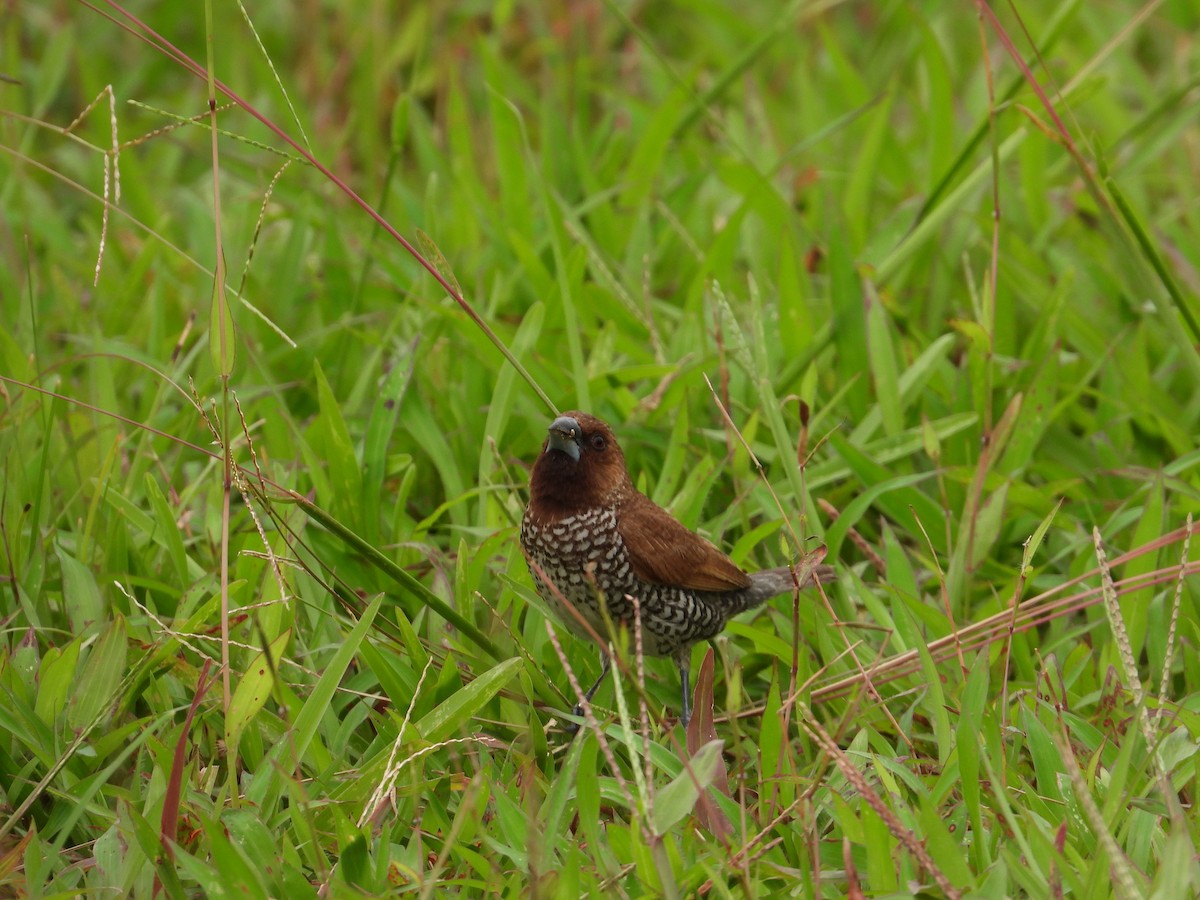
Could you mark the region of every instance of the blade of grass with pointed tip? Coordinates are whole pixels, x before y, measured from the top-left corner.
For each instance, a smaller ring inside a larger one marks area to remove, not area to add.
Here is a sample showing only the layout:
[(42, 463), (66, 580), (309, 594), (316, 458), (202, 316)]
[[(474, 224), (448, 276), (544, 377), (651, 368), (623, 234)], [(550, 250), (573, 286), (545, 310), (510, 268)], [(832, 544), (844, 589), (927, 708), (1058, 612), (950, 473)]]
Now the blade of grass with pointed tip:
[(236, 760), (238, 744), (244, 729), (263, 707), (270, 696), (275, 678), (275, 673), (282, 654), (291, 638), (291, 629), (285, 631), (270, 644), (269, 648), (259, 652), (250, 662), (234, 690), (226, 717), (225, 726), (226, 752), (230, 760)]
[(458, 690), (415, 723), (416, 730), (424, 740), (434, 743), (441, 741), (458, 731), (512, 679), (524, 663), (520, 658), (509, 658), (483, 673)]
[(405, 592), (419, 601), (452, 624), (481, 649), (495, 660), (500, 661), (504, 656), (495, 644), (482, 631), (434, 594), (414, 577), (331, 515), (301, 495), (290, 493), (291, 498), (311, 517), (365, 558), (368, 562), (388, 576)]
[(293, 723), (290, 739), (279, 742), (261, 763), (257, 774), (246, 793), (247, 800), (272, 811), (282, 788), (281, 780), (293, 771), (303, 758), (316, 733), (321, 718), (327, 714), (333, 696), (367, 634), (382, 604), (383, 596), (377, 596), (364, 610), (359, 620), (347, 635), (332, 657), (326, 661), (324, 670)]
[(701, 794), (711, 785), (719, 770), (720, 755), (724, 744), (723, 740), (713, 740), (701, 747), (689, 762), (689, 769), (685, 769), (670, 783), (655, 794), (653, 807), (652, 822), (656, 834), (663, 835), (693, 810)]

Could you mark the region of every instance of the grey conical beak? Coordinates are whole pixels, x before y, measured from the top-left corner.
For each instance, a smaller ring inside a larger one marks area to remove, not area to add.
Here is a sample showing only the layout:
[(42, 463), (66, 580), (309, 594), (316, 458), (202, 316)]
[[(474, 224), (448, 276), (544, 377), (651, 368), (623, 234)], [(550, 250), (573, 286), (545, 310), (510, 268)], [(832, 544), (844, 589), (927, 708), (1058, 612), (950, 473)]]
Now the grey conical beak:
[(547, 450), (557, 450), (567, 454), (577, 463), (580, 458), (580, 442), (582, 438), (582, 430), (577, 420), (569, 416), (562, 416), (555, 419), (550, 425)]

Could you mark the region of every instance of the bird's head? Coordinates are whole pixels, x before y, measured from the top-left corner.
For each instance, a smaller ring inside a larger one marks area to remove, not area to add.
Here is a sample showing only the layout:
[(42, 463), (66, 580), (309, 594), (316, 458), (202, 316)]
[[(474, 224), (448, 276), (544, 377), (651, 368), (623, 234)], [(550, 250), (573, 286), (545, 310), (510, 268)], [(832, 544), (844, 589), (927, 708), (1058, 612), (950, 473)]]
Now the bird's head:
[(542, 515), (557, 518), (598, 506), (607, 506), (620, 501), (626, 492), (632, 490), (623, 454), (611, 430), (604, 422), (586, 413), (572, 411), (561, 414), (551, 424), (540, 454), (534, 464), (531, 479), (531, 505)]

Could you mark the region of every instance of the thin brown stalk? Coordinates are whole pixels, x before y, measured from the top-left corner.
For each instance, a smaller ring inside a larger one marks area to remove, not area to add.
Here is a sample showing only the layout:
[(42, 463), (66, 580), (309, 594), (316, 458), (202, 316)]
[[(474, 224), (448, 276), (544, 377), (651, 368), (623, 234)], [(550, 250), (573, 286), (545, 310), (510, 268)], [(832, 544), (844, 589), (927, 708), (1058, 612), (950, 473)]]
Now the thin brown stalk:
[[(596, 735), (598, 743), (621, 790), (625, 801), (632, 817), (640, 818), (638, 807), (621, 772), (611, 748), (592, 712), (591, 704), (587, 699), (584, 691), (571, 667), (550, 621), (546, 620), (544, 624), (551, 643), (565, 670), (572, 688), (584, 713), (588, 726)], [(650, 833), (649, 824), (644, 822), (640, 826)]]
[(1180, 562), (1169, 625), (1162, 673), (1160, 683), (1159, 697), (1163, 700), (1167, 700), (1170, 675), (1175, 648), (1177, 624), (1181, 606), (1183, 585), (1188, 569), (1191, 536), (1193, 528), (1193, 517), (1189, 511), (1186, 521), (1186, 532), (1180, 552)]
[(308, 150), (268, 117), (165, 38), (114, 0), (103, 0), (118, 16), (106, 13), (87, 0), (80, 0), (83, 4), (136, 37), (150, 44), (196, 77), (211, 82), (213, 88), (261, 123), (330, 181), (373, 220), (426, 270), (475, 325), (493, 343), (552, 413), (557, 411), (557, 407), (505, 344), (463, 295), (454, 289), (450, 281), (370, 204)]
[[(653, 796), (653, 772), (650, 753), (649, 714), (644, 690), (638, 690), (639, 719), (641, 735), (644, 770), (643, 774), (648, 805), (652, 808)], [(640, 686), (644, 686), (645, 682), (641, 602), (638, 596), (631, 594), (626, 596), (632, 602), (634, 613), (635, 660), (637, 681)]]
[(1079, 767), (1071, 747), (1069, 735), (1064, 724), (1061, 733), (1053, 735), (1057, 747), (1071, 782), (1075, 795), (1094, 834), (1108, 857), (1113, 889), (1118, 898), (1137, 898), (1145, 896), (1135, 877), (1135, 868), (1108, 829), (1103, 814), (1097, 805)]
[[(1098, 570), (1092, 569), (1020, 603), (1016, 631), (1020, 632), (1095, 604), (1100, 598), (1100, 588), (1092, 588), (1064, 597), (1058, 596), (1066, 590), (1096, 577)], [(942, 662), (953, 655), (960, 641), (964, 651), (981, 649), (1007, 633), (1013, 614), (1009, 608), (985, 619), (958, 629), (957, 633), (940, 638), (930, 643), (928, 648), (935, 661)], [(876, 686), (887, 683), (919, 669), (919, 655), (914, 649), (896, 655), (872, 666), (869, 672)], [(1186, 563), (1182, 576), (1176, 568), (1160, 570), (1117, 581), (1114, 586), (1117, 590), (1131, 590), (1175, 580), (1180, 577), (1200, 572), (1200, 562)], [(1118, 556), (1109, 563), (1114, 567), (1182, 540), (1197, 527), (1189, 524)], [(811, 695), (813, 702), (823, 702), (844, 695), (867, 680), (861, 672), (832, 679), (815, 687)]]
[(875, 790), (828, 733), (814, 720), (810, 718), (804, 722), (804, 727), (811, 737), (832, 759), (842, 774), (854, 789), (871, 807), (885, 824), (894, 837), (909, 851), (947, 897), (960, 898), (961, 893), (942, 872), (916, 835), (904, 826)]

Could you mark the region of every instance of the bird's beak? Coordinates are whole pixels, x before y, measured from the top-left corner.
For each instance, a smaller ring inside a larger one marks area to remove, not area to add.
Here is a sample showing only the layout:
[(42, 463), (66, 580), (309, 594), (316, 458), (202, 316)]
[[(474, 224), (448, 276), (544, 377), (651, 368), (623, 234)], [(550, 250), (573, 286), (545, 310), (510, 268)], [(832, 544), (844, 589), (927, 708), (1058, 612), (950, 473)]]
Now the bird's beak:
[(548, 444), (547, 449), (560, 451), (571, 457), (573, 461), (578, 462), (580, 458), (580, 441), (582, 437), (582, 430), (577, 420), (568, 416), (561, 416), (553, 421), (549, 428)]

